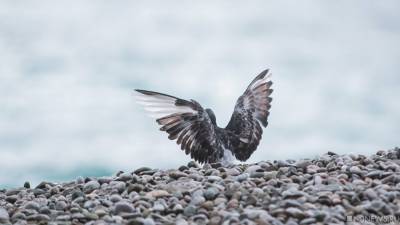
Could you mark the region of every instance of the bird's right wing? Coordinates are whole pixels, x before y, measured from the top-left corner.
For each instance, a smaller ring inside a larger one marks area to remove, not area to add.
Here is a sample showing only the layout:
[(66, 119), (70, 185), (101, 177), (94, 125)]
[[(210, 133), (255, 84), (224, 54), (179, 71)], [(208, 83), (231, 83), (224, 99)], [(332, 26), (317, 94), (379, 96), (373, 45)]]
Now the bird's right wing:
[(170, 141), (177, 139), (177, 143), (186, 154), (190, 154), (191, 158), (202, 163), (211, 163), (216, 162), (223, 156), (223, 151), (218, 139), (217, 140), (215, 129), (208, 115), (199, 103), (193, 100), (189, 101), (164, 94), (150, 91), (140, 90), (135, 90), (138, 103), (142, 104), (152, 117), (155, 117), (158, 124), (162, 126), (160, 130), (168, 133)]
[(271, 88), (272, 82), (270, 78), (271, 74), (269, 70), (265, 70), (257, 76), (250, 84), (242, 96), (239, 97), (235, 106), (234, 112), (229, 123), (226, 128), (226, 130), (233, 132), (237, 137), (239, 144), (233, 149), (235, 157), (240, 160), (243, 161), (247, 160), (256, 149), (261, 139), (263, 131), (261, 125), (265, 127), (268, 125), (268, 117), (272, 99), (270, 96), (273, 91)]

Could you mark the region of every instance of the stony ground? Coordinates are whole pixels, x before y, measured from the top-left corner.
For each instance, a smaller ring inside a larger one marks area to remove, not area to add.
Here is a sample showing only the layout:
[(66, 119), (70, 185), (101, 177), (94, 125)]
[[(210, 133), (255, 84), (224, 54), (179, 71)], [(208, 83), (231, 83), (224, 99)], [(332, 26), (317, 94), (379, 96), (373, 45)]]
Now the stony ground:
[(249, 165), (238, 165), (227, 168), (207, 164), (201, 167), (193, 162), (178, 169), (164, 170), (141, 168), (131, 173), (121, 172), (112, 177), (94, 178), (79, 178), (75, 181), (59, 184), (43, 182), (34, 188), (30, 188), (28, 182), (21, 188), (0, 191), (0, 223), (33, 224), (197, 224), (344, 224), (348, 216), (400, 216), (400, 148), (387, 151), (380, 151), (368, 157), (361, 155), (340, 155), (330, 152), (312, 160), (286, 161), (265, 161)]

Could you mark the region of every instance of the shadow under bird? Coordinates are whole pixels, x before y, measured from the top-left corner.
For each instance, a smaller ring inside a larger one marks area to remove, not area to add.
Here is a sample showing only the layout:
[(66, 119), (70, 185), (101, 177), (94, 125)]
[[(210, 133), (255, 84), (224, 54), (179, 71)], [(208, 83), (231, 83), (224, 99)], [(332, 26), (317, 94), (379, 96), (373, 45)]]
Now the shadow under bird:
[(220, 163), (224, 165), (232, 164), (235, 158), (241, 161), (246, 161), (258, 147), (263, 133), (262, 126), (267, 127), (272, 98), (270, 96), (273, 91), (270, 71), (267, 69), (262, 72), (252, 81), (243, 94), (238, 99), (229, 123), (224, 129), (217, 126), (215, 115), (211, 109), (204, 109), (199, 103), (194, 100), (185, 100), (169, 95), (156, 92), (136, 89), (136, 95), (138, 103), (142, 104), (152, 117), (156, 118), (157, 123), (161, 126), (160, 130), (168, 133), (169, 140), (177, 140), (177, 144), (180, 145), (182, 150), (193, 159), (201, 163)]

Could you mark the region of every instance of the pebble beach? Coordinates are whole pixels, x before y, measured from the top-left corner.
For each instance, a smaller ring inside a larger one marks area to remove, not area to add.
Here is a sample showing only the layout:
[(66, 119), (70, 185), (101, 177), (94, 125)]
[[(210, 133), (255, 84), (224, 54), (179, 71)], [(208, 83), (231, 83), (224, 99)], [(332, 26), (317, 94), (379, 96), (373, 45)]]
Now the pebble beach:
[[(145, 167), (129, 172), (121, 171), (110, 177), (79, 177), (73, 181), (62, 183), (43, 182), (33, 188), (28, 182), (18, 188), (0, 190), (0, 224), (85, 224), (89, 225), (102, 224), (127, 224), (134, 225), (173, 224), (289, 224), (376, 224), (379, 219), (387, 219), (379, 223), (400, 224), (400, 210), (400, 148), (395, 148), (368, 156), (353, 154), (340, 155), (330, 152), (311, 159), (266, 161), (253, 164), (239, 164), (224, 168), (218, 164), (208, 164), (202, 165), (192, 162), (175, 169), (163, 170)], [(363, 217), (363, 221), (356, 220)]]

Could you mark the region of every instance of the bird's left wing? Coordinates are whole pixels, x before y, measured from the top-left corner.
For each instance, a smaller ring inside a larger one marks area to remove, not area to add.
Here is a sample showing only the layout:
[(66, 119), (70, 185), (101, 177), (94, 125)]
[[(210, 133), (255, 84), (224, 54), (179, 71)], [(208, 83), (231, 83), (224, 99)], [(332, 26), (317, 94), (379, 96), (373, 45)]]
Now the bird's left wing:
[(273, 91), (271, 88), (272, 82), (270, 78), (271, 74), (269, 70), (264, 70), (252, 81), (242, 96), (239, 97), (235, 106), (234, 112), (229, 123), (226, 128), (226, 130), (233, 132), (237, 138), (235, 149), (232, 149), (236, 158), (242, 161), (246, 161), (256, 149), (261, 139), (263, 131), (261, 125), (265, 127), (268, 125), (268, 117), (272, 99), (270, 96)]
[(217, 139), (215, 129), (208, 115), (199, 103), (193, 100), (189, 101), (165, 94), (150, 91), (140, 90), (135, 90), (138, 103), (142, 104), (146, 110), (150, 113), (150, 116), (155, 117), (157, 122), (161, 126), (160, 130), (169, 133), (168, 139), (173, 140), (177, 139), (177, 143), (186, 154), (190, 154), (191, 158), (202, 163), (209, 163), (216, 162), (223, 154), (223, 149), (221, 148), (220, 141)]

